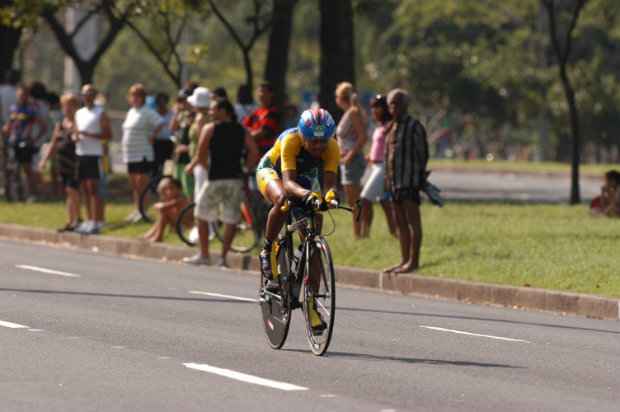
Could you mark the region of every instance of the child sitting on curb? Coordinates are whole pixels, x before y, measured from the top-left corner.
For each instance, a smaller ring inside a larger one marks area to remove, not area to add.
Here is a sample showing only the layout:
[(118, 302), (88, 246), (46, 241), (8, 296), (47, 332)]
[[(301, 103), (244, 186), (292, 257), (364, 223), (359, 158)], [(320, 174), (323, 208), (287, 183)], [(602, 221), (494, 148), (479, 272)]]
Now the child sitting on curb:
[[(157, 188), (160, 201), (153, 206), (158, 214), (157, 220), (154, 224), (144, 236), (144, 239), (155, 242), (162, 242), (166, 227), (169, 226), (174, 230), (178, 216), (184, 207), (186, 207), (189, 203), (188, 199), (183, 195), (181, 182), (169, 176), (165, 176), (161, 180)], [(189, 221), (183, 223), (189, 226), (193, 225), (193, 216), (186, 214)]]
[(596, 216), (602, 215), (610, 217), (620, 217), (620, 171), (612, 170), (605, 173), (605, 182), (601, 189), (601, 195), (593, 199), (591, 205), (591, 213)]

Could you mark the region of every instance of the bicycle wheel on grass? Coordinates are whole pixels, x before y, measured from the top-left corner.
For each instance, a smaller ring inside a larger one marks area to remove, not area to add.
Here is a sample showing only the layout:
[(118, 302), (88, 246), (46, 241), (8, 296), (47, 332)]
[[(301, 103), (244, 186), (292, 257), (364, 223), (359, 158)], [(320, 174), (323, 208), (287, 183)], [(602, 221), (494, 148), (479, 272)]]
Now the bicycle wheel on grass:
[[(247, 253), (256, 247), (260, 241), (261, 237), (260, 229), (256, 226), (256, 222), (250, 207), (247, 207), (245, 203), (241, 203), (241, 220), (237, 227), (237, 231), (231, 245), (231, 250), (238, 253)], [(214, 223), (215, 231), (215, 235), (220, 242), (223, 242), (224, 236), (224, 225), (219, 221)]]
[[(303, 309), (306, 326), (306, 334), (308, 342), (313, 354), (320, 356), (326, 352), (329, 346), (332, 336), (335, 316), (336, 302), (335, 275), (331, 253), (328, 245), (324, 238), (320, 237), (315, 240), (309, 241), (306, 259), (304, 266), (303, 285), (304, 292)], [(314, 335), (308, 314), (310, 302), (313, 302), (321, 318), (326, 324), (326, 328), (318, 335)], [(311, 284), (312, 282), (309, 277), (311, 273), (319, 278), (318, 284), (315, 291)]]
[(284, 240), (276, 245), (277, 250), (271, 253), (276, 253), (277, 259), (277, 264), (275, 270), (279, 272), (280, 286), (280, 292), (277, 296), (273, 296), (263, 291), (267, 281), (261, 274), (259, 288), (261, 295), (259, 298), (262, 314), (264, 327), (269, 345), (274, 349), (280, 349), (285, 343), (289, 330), (291, 318), (291, 288), (289, 280), (290, 278), (290, 260), (288, 242)]
[[(198, 241), (198, 229), (195, 223), (194, 212), (195, 203), (192, 202), (184, 208), (180, 212), (175, 225), (176, 231), (180, 239), (187, 245), (192, 247), (196, 245)], [(192, 224), (188, 224), (189, 221)]]
[(158, 197), (157, 188), (160, 179), (152, 178), (147, 185), (140, 195), (139, 204), (139, 212), (144, 221), (151, 223), (155, 221), (156, 215), (153, 205), (158, 201)]

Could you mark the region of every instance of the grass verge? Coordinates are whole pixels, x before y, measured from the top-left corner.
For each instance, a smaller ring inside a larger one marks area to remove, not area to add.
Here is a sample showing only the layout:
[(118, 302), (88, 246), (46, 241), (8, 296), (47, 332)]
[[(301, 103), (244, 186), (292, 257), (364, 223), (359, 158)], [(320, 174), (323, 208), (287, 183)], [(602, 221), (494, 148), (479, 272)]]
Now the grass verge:
[[(518, 286), (527, 286), (615, 297), (620, 297), (620, 256), (618, 252), (620, 241), (620, 220), (590, 217), (586, 208), (557, 205), (524, 205), (465, 203), (452, 203), (442, 209), (423, 205), (424, 236), (421, 274), (432, 276)], [(352, 240), (351, 217), (343, 212), (332, 212), (337, 226), (336, 232), (328, 238), (336, 264), (373, 269), (381, 269), (399, 261), (398, 242), (387, 232), (382, 211), (377, 208), (371, 238), (357, 241)], [(65, 221), (63, 204), (57, 202), (31, 204), (14, 204), (0, 203), (0, 223), (10, 223), (54, 229), (63, 225)], [(103, 233), (107, 235), (136, 238), (146, 233), (148, 224), (119, 225), (132, 208), (130, 204), (120, 202), (109, 204), (107, 218), (110, 225)], [(176, 235), (168, 233), (166, 243), (181, 244)], [(327, 217), (324, 230), (329, 231), (333, 225)]]

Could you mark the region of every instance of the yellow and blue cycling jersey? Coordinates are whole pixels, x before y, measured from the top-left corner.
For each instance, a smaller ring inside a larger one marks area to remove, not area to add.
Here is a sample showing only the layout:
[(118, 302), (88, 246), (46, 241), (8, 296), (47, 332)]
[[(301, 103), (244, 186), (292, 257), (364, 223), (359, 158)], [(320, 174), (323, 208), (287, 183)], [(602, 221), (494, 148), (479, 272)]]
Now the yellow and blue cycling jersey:
[(260, 192), (265, 196), (265, 189), (268, 183), (273, 180), (280, 179), (282, 171), (296, 171), (298, 176), (304, 176), (314, 180), (320, 180), (324, 172), (331, 172), (336, 173), (340, 160), (340, 154), (338, 145), (335, 139), (331, 138), (328, 140), (326, 148), (322, 155), (319, 159), (313, 157), (303, 148), (303, 138), (296, 128), (292, 128), (285, 131), (279, 136), (274, 145), (263, 157), (259, 163), (256, 174), (257, 182)]

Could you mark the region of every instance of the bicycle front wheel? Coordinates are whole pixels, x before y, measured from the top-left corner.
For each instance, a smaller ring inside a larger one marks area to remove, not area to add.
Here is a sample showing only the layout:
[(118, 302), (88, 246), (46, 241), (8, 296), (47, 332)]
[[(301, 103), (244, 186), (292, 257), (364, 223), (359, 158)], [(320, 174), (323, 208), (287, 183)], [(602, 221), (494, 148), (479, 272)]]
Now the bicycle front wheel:
[[(335, 273), (330, 249), (325, 239), (320, 236), (308, 243), (304, 272), (304, 292), (303, 309), (306, 326), (306, 334), (309, 345), (314, 355), (321, 356), (327, 351), (332, 338), (335, 317), (336, 301)], [(311, 311), (317, 311), (323, 326), (312, 325)]]
[(277, 264), (274, 269), (279, 273), (280, 285), (280, 289), (279, 293), (270, 293), (264, 289), (268, 280), (261, 275), (259, 289), (259, 299), (263, 320), (263, 324), (269, 345), (274, 349), (280, 349), (284, 344), (287, 338), (291, 321), (292, 301), (293, 297), (291, 293), (290, 278), (290, 268), (287, 241), (283, 241), (277, 245), (277, 250), (271, 252), (277, 255)]

